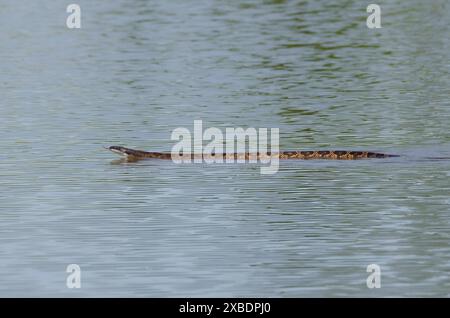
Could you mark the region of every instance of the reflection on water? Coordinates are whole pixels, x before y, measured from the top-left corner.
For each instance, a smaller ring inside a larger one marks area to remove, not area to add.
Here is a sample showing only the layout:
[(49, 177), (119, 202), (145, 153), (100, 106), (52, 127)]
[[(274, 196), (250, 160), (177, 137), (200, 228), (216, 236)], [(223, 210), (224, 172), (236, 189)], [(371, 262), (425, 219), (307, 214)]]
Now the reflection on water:
[[(0, 135), (0, 212), (0, 294), (6, 296), (346, 296), (448, 296), (450, 261), (449, 257), (450, 161), (425, 158), (450, 156), (449, 49), (449, 2), (393, 1), (382, 5), (382, 29), (372, 31), (365, 26), (366, 6), (358, 1), (152, 1), (78, 2), (82, 9), (82, 30), (65, 29), (65, 1), (42, 1), (27, 4), (9, 0), (0, 4), (0, 66)], [(191, 128), (194, 119), (202, 119), (206, 127), (280, 127), (281, 149), (351, 149), (400, 153), (403, 157), (382, 160), (281, 162), (280, 171), (273, 176), (261, 175), (258, 165), (177, 165), (160, 160), (123, 164), (110, 164), (114, 157), (101, 147), (116, 144), (157, 151), (171, 150), (170, 131), (179, 126)], [(370, 291), (366, 286), (366, 265), (378, 263), (382, 271), (382, 289)], [(82, 289), (66, 289), (66, 265), (78, 263), (82, 270)]]

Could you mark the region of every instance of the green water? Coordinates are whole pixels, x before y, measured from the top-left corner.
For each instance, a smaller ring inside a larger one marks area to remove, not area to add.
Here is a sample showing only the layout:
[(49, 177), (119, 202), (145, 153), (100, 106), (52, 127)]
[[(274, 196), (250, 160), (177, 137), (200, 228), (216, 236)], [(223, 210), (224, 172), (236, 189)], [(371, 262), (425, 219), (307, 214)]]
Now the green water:
[[(78, 1), (82, 11), (82, 29), (66, 28), (66, 1), (2, 1), (0, 7), (0, 296), (263, 296), (286, 297), (370, 296), (449, 296), (450, 284), (450, 160), (430, 160), (426, 157), (450, 157), (450, 83), (449, 1), (381, 1), (382, 29), (369, 29), (366, 25), (366, 3), (359, 1)], [(277, 175), (261, 175), (258, 165), (176, 165), (171, 162), (150, 161), (121, 165), (111, 164), (115, 156), (101, 147), (116, 144), (154, 151), (171, 151), (171, 131), (178, 126), (192, 129), (194, 119), (203, 120), (204, 127), (279, 127), (281, 149), (345, 149), (378, 151), (401, 154), (400, 158), (360, 161), (312, 161), (282, 162)], [(74, 263), (81, 267), (81, 289), (66, 288), (66, 265)], [(378, 264), (381, 269), (381, 289), (369, 289), (366, 285), (368, 264)]]

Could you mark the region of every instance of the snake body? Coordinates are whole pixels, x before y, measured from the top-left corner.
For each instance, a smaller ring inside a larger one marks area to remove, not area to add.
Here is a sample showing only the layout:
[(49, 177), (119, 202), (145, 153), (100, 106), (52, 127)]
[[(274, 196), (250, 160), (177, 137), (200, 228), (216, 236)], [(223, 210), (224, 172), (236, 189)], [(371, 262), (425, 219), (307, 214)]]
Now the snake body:
[[(325, 150), (319, 151), (284, 151), (277, 153), (247, 153), (224, 153), (207, 155), (201, 154), (193, 154), (187, 155), (187, 158), (195, 159), (200, 158), (204, 159), (208, 157), (213, 158), (217, 158), (221, 156), (225, 159), (243, 159), (247, 160), (252, 159), (261, 159), (276, 156), (280, 159), (298, 159), (302, 160), (315, 159), (348, 160), (379, 158), (399, 157), (399, 155), (386, 154), (382, 153), (362, 151), (356, 151), (334, 150), (329, 151)], [(172, 159), (172, 154), (168, 152), (150, 152), (122, 147), (123, 146), (112, 146), (106, 149), (108, 149), (115, 153), (119, 154), (126, 157), (130, 160), (153, 159), (163, 159), (168, 160)]]

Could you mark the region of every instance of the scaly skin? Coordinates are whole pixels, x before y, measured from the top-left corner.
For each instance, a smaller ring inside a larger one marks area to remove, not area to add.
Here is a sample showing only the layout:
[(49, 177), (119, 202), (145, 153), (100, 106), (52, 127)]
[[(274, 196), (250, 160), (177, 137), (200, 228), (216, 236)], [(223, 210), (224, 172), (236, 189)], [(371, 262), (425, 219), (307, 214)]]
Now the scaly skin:
[[(190, 159), (199, 158), (216, 158), (221, 155), (225, 159), (246, 159), (244, 160), (266, 158), (278, 155), (279, 159), (301, 159), (299, 160), (316, 159), (343, 160), (350, 160), (374, 158), (380, 158), (399, 157), (398, 155), (394, 155), (374, 152), (352, 151), (285, 151), (278, 153), (269, 153), (265, 154), (255, 153), (235, 153), (225, 154), (227, 153), (212, 155), (190, 154)], [(108, 149), (118, 154), (125, 156), (130, 160), (153, 159), (166, 159), (164, 160), (172, 159), (171, 153), (163, 152), (149, 152), (140, 150), (136, 150), (119, 146), (112, 146), (106, 149)], [(185, 156), (189, 159), (189, 155)]]

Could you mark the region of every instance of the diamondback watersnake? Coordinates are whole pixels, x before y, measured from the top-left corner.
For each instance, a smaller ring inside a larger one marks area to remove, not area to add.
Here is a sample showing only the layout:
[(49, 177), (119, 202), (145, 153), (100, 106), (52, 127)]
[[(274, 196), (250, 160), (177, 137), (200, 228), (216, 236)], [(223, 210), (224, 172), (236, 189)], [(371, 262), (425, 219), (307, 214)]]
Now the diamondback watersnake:
[[(366, 151), (325, 150), (318, 151), (284, 151), (271, 154), (270, 152), (264, 153), (228, 153), (208, 154), (191, 154), (186, 157), (193, 159), (200, 158), (204, 159), (208, 157), (213, 158), (217, 158), (221, 156), (225, 159), (258, 159), (276, 156), (280, 159), (298, 159), (302, 160), (315, 159), (344, 160), (352, 160), (361, 159), (380, 158), (399, 157), (399, 155), (381, 153)], [(150, 152), (132, 149), (120, 146), (112, 146), (107, 148), (111, 151), (126, 157), (130, 161), (146, 159), (163, 159), (168, 160), (172, 159), (172, 154), (169, 152)]]

